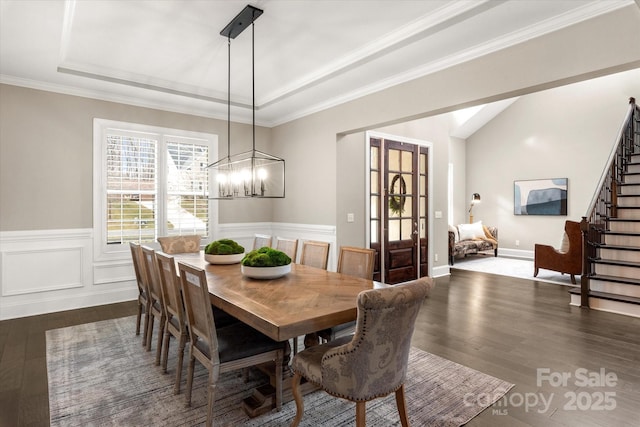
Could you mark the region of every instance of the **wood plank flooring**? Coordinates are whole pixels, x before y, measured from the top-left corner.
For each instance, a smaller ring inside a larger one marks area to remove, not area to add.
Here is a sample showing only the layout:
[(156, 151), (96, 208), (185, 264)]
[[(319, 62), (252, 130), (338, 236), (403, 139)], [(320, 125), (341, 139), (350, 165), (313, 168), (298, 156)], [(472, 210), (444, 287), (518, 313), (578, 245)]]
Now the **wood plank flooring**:
[[(435, 288), (420, 313), (412, 343), (422, 349), (516, 384), (507, 397), (471, 421), (468, 426), (638, 426), (640, 422), (640, 319), (571, 307), (566, 287), (527, 280), (453, 269), (451, 277), (437, 279)], [(136, 314), (135, 301), (4, 321), (0, 322), (0, 427), (29, 426), (49, 426), (49, 415), (45, 352), (45, 330)], [(616, 385), (611, 387), (582, 386), (580, 373), (598, 376), (602, 369), (617, 376)], [(564, 384), (556, 386), (545, 380), (538, 385), (537, 369), (546, 369), (552, 378), (570, 375)], [(616, 406), (611, 410), (595, 410), (599, 399), (606, 394), (608, 400), (599, 402), (604, 407)], [(486, 396), (469, 396), (469, 400), (486, 398)]]

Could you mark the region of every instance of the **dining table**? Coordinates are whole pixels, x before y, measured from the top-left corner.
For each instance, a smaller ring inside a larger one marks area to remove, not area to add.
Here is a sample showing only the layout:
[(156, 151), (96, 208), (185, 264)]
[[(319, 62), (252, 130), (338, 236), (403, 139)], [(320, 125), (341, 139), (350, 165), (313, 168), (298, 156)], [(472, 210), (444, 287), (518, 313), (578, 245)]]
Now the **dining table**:
[[(383, 283), (304, 265), (292, 263), (290, 272), (280, 277), (265, 279), (258, 279), (246, 276), (242, 273), (240, 264), (210, 264), (201, 253), (175, 254), (174, 260), (202, 269), (206, 272), (207, 284), (212, 305), (219, 308), (274, 340), (282, 342), (356, 320), (357, 316), (357, 296), (361, 291), (390, 286)], [(248, 416), (255, 416), (271, 410), (274, 404), (263, 389), (254, 391), (254, 396), (243, 401), (243, 407)], [(283, 402), (291, 400), (290, 385), (290, 378), (283, 378), (284, 383)], [(288, 365), (288, 354), (283, 365)], [(309, 384), (308, 391), (316, 388)]]

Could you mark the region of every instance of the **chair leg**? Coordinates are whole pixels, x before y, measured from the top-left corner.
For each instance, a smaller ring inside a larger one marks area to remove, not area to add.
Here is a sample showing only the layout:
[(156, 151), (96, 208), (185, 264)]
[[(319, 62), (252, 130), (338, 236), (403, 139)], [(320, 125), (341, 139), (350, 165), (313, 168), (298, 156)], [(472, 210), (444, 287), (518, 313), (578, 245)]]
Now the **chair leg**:
[(207, 426), (213, 427), (214, 416), (215, 400), (216, 383), (218, 378), (217, 371), (216, 367), (211, 367), (208, 378), (208, 388), (207, 411)]
[(147, 328), (146, 347), (146, 351), (150, 351), (151, 349), (151, 345), (153, 333), (154, 320), (155, 318), (154, 316), (150, 314), (147, 323)]
[(148, 327), (150, 319), (149, 311), (148, 307), (145, 307), (144, 312), (144, 319), (143, 334), (142, 347), (146, 347), (147, 343), (148, 331)]
[(534, 272), (533, 276), (536, 277), (537, 277), (539, 270), (540, 269), (536, 266), (535, 268), (534, 266)]
[(142, 305), (140, 301), (138, 301), (138, 306), (136, 322), (136, 336), (138, 336), (140, 335), (140, 331), (142, 312)]
[(299, 424), (302, 418), (304, 410), (304, 403), (302, 395), (299, 387), (301, 380), (301, 375), (295, 372), (292, 381), (292, 393), (295, 401), (296, 407), (296, 415), (290, 426), (291, 427), (297, 427)]
[(360, 402), (356, 402), (356, 427), (366, 427), (366, 402), (362, 401), (358, 401)]
[(176, 378), (174, 388), (174, 394), (179, 394), (180, 392), (181, 381), (183, 360), (184, 357), (184, 353), (186, 342), (187, 337), (185, 333), (182, 333), (179, 340), (178, 359), (176, 369)]
[(409, 423), (406, 408), (406, 404), (404, 390), (404, 384), (395, 392), (396, 403), (402, 426), (404, 427), (408, 427)]
[(161, 355), (163, 343), (164, 334), (166, 319), (164, 316), (162, 316), (159, 323), (159, 329), (157, 341), (156, 357), (155, 361), (155, 365), (159, 367), (161, 360)]
[(169, 330), (168, 326), (165, 326), (164, 338), (163, 340), (161, 362), (162, 369), (163, 373), (167, 373), (168, 352), (169, 348), (171, 334)]
[(572, 284), (574, 284), (575, 286), (576, 282), (575, 275), (572, 274), (570, 275)]
[(188, 366), (186, 392), (186, 405), (191, 407), (191, 399), (193, 380), (194, 372), (195, 358), (190, 347), (189, 361)]
[(298, 350), (298, 338), (297, 336), (293, 338), (293, 355), (297, 354)]

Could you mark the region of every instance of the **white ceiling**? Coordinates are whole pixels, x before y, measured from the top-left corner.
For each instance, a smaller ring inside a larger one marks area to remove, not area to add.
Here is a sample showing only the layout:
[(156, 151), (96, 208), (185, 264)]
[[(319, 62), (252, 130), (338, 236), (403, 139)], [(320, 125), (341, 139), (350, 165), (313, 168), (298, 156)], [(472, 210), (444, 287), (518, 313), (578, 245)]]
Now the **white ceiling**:
[[(265, 11), (255, 22), (255, 82), (256, 120), (259, 125), (273, 126), (448, 67), (632, 4), (634, 0), (515, 0), (493, 1), (409, 0), (371, 1), (258, 0), (250, 3)], [(227, 119), (227, 39), (218, 33), (248, 4), (248, 0), (165, 0), (161, 1), (71, 0), (0, 0), (0, 82), (166, 110)], [(251, 33), (250, 28), (231, 42), (231, 84), (232, 120), (251, 122)]]

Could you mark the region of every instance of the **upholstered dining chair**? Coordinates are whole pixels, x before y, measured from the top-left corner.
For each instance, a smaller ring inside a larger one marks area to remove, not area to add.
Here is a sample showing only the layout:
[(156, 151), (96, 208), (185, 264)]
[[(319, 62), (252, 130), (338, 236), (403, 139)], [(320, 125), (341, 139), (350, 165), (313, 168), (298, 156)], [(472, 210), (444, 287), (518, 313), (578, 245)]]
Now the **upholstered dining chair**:
[(297, 257), (298, 239), (289, 239), (277, 237), (276, 240), (276, 249), (283, 252), (289, 256), (295, 264)]
[(212, 313), (210, 299), (204, 270), (178, 262), (178, 267), (190, 338), (186, 398), (187, 404), (191, 405), (191, 398), (195, 363), (196, 359), (209, 370), (208, 385), (207, 423), (209, 427), (213, 423), (217, 383), (221, 373), (271, 362), (275, 363), (275, 377), (276, 409), (280, 411), (282, 403), (282, 365), (286, 343), (275, 341), (241, 322), (221, 328), (217, 328)]
[(272, 241), (272, 236), (269, 235), (257, 234), (254, 236), (254, 240), (253, 249), (259, 249), (263, 247), (271, 247)]
[(396, 402), (402, 426), (408, 426), (404, 392), (404, 384), (415, 321), (421, 306), (433, 284), (432, 278), (425, 277), (417, 280), (385, 288), (362, 291), (357, 298), (357, 317), (355, 334), (303, 350), (294, 356), (291, 367), (294, 373), (292, 384), (292, 390), (296, 405), (296, 416), (290, 426), (298, 426), (302, 418), (304, 410), (304, 402), (300, 390), (302, 376), (331, 395), (356, 402), (356, 425), (364, 427), (366, 416), (366, 402), (395, 392)]
[(163, 290), (166, 322), (161, 359), (161, 364), (163, 372), (167, 373), (168, 353), (171, 335), (178, 340), (178, 357), (176, 365), (176, 373), (174, 389), (174, 393), (178, 394), (180, 390), (184, 352), (188, 335), (186, 319), (182, 297), (174, 259), (172, 256), (161, 252), (156, 252), (156, 256), (159, 273), (159, 278)]
[(147, 333), (147, 351), (151, 351), (151, 344), (153, 335), (154, 321), (156, 317), (159, 321), (159, 329), (157, 341), (156, 357), (155, 364), (159, 366), (161, 354), (162, 343), (166, 321), (162, 287), (159, 279), (157, 263), (155, 252), (153, 248), (146, 246), (142, 246), (143, 262), (145, 274), (149, 291), (150, 304), (148, 328)]
[(538, 277), (539, 269), (544, 269), (551, 270), (570, 275), (572, 284), (576, 284), (575, 275), (579, 275), (582, 273), (583, 251), (582, 234), (579, 222), (566, 220), (564, 226), (566, 247), (557, 250), (551, 246), (539, 244), (535, 244), (534, 249), (534, 277)]
[(162, 252), (167, 254), (188, 253), (196, 253), (200, 251), (201, 236), (197, 235), (181, 235), (177, 236), (170, 236), (158, 237), (157, 240), (161, 247)]
[(132, 258), (138, 289), (138, 306), (136, 322), (136, 336), (140, 335), (140, 331), (142, 316), (144, 312), (143, 338), (142, 343), (143, 347), (146, 346), (147, 340), (147, 330), (150, 314), (150, 301), (148, 288), (143, 266), (142, 253), (140, 244), (135, 242), (130, 242), (130, 247)]
[(330, 244), (329, 242), (311, 241), (303, 241), (300, 259), (300, 264), (307, 265), (318, 268), (327, 269)]

